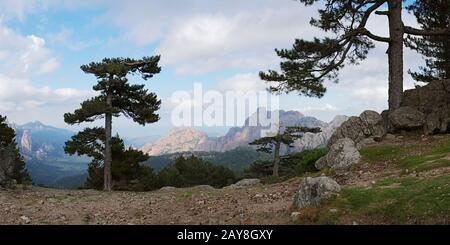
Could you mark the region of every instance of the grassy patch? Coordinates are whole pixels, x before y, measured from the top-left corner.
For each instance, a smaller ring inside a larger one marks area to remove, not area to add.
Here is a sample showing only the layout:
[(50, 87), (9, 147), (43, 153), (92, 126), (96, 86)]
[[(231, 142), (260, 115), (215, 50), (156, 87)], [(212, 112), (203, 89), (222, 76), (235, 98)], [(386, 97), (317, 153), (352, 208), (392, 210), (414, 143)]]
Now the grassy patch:
[(360, 151), (364, 161), (372, 164), (378, 162), (384, 162), (389, 161), (397, 164), (404, 170), (414, 171), (418, 172), (423, 171), (427, 171), (432, 169), (450, 166), (450, 137), (446, 137), (439, 140), (434, 140), (430, 143), (425, 143), (418, 140), (408, 141), (401, 144), (376, 145), (365, 148)]
[(450, 224), (450, 175), (427, 179), (423, 179), (412, 177), (397, 179), (392, 178), (381, 181), (373, 187), (369, 188), (356, 187), (354, 188), (344, 188), (339, 198), (326, 202), (321, 208), (311, 212), (305, 221), (324, 224), (345, 224), (355, 222), (365, 224)]

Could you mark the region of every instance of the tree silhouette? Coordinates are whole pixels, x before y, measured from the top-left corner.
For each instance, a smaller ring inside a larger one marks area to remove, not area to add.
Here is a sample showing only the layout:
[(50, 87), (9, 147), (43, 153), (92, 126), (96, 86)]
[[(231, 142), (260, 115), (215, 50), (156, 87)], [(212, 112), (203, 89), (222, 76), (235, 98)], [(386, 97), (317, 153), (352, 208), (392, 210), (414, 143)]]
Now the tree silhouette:
[(157, 122), (159, 119), (159, 115), (155, 113), (160, 107), (161, 102), (154, 93), (149, 92), (143, 85), (131, 85), (126, 77), (131, 74), (139, 75), (145, 80), (151, 78), (162, 70), (158, 65), (161, 56), (154, 56), (150, 57), (145, 57), (139, 60), (127, 58), (107, 58), (98, 63), (93, 62), (87, 65), (80, 66), (85, 73), (96, 75), (97, 80), (97, 84), (92, 88), (96, 91), (100, 91), (100, 95), (85, 101), (81, 104), (81, 108), (76, 110), (72, 113), (65, 113), (64, 118), (65, 122), (72, 125), (87, 122), (92, 122), (99, 119), (105, 119), (104, 165), (104, 191), (111, 191), (111, 173), (112, 155), (111, 151), (112, 117), (117, 117), (124, 115), (141, 125)]
[(282, 144), (288, 147), (293, 147), (293, 143), (298, 139), (302, 137), (306, 132), (317, 133), (321, 132), (320, 128), (293, 127), (288, 127), (284, 130), (280, 127), (278, 131), (274, 135), (263, 137), (254, 141), (248, 144), (258, 146), (257, 151), (266, 153), (271, 154), (273, 153), (273, 176), (278, 177), (279, 175), (279, 167), (281, 160), (280, 153)]
[[(347, 64), (355, 64), (367, 58), (369, 50), (374, 47), (373, 41), (388, 43), (389, 83), (389, 109), (395, 109), (400, 106), (403, 89), (403, 46), (405, 34), (417, 36), (431, 36), (450, 35), (450, 28), (439, 28), (427, 30), (423, 30), (404, 25), (402, 18), (402, 11), (404, 7), (404, 0), (297, 0), (307, 6), (312, 5), (319, 2), (325, 6), (319, 10), (319, 18), (311, 20), (310, 24), (332, 35), (321, 39), (316, 38), (311, 41), (297, 39), (291, 49), (276, 50), (277, 55), (282, 58), (281, 67), (281, 72), (271, 70), (259, 73), (262, 80), (275, 83), (269, 89), (276, 93), (297, 91), (301, 94), (314, 97), (322, 97), (326, 91), (323, 83), (325, 79), (337, 81), (338, 72)], [(389, 37), (384, 37), (373, 34), (367, 27), (368, 20), (374, 14), (388, 16), (389, 24)], [(379, 10), (387, 5), (387, 10)]]

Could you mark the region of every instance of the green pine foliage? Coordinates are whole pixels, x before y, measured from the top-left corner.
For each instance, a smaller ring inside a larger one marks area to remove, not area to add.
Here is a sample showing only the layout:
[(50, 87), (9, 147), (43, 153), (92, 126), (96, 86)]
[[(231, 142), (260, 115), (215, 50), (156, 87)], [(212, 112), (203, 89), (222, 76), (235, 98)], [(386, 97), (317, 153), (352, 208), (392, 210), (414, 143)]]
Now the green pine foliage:
[[(319, 149), (307, 150), (289, 155), (281, 158), (280, 167), (280, 177), (286, 177), (303, 176), (304, 174), (318, 172), (314, 165), (317, 160), (326, 155), (327, 150), (322, 148), (317, 148)], [(256, 161), (248, 167), (245, 171), (244, 176), (250, 178), (255, 178), (266, 179), (272, 175), (272, 165), (273, 165), (271, 161)]]
[[(416, 81), (428, 83), (435, 80), (446, 79), (450, 79), (450, 38), (447, 36), (429, 36), (417, 37), (409, 35), (406, 41), (406, 46), (420, 53), (425, 59), (426, 66), (418, 68), (421, 70), (417, 72), (408, 71)], [(413, 13), (422, 29), (435, 29), (450, 28), (450, 1), (446, 0), (434, 0), (432, 1), (416, 1), (413, 5), (409, 6), (408, 10)]]
[(2, 151), (1, 157), (6, 159), (0, 159), (4, 164), (7, 161), (12, 164), (12, 169), (11, 173), (8, 173), (10, 179), (14, 179), (18, 184), (31, 184), (31, 177), (28, 172), (26, 168), (25, 163), (17, 147), (16, 139), (15, 130), (7, 125), (7, 117), (0, 116), (0, 148)]
[(218, 166), (203, 160), (200, 158), (192, 156), (186, 158), (181, 156), (175, 160), (175, 162), (161, 170), (158, 175), (161, 186), (186, 187), (190, 187), (200, 185), (209, 185), (218, 188), (230, 185), (238, 179), (232, 170), (222, 166)]
[[(150, 158), (140, 151), (130, 148), (126, 150), (123, 140), (118, 136), (112, 137), (112, 154), (113, 158), (112, 171), (112, 190), (147, 191), (152, 190), (158, 187), (157, 178), (151, 167), (141, 165), (141, 163), (146, 161)], [(90, 157), (92, 160), (89, 166), (87, 179), (84, 188), (102, 190), (104, 182), (104, 174), (103, 176), (105, 129), (97, 127), (95, 128), (87, 128), (72, 137), (70, 141), (66, 142), (65, 153), (72, 155), (84, 155)]]

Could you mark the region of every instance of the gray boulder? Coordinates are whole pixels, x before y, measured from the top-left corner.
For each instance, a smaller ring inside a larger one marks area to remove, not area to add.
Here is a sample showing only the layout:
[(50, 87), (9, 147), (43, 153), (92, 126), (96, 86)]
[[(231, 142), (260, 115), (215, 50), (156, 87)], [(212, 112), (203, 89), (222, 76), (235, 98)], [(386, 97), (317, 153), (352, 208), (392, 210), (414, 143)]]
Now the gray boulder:
[(371, 138), (376, 141), (377, 141), (381, 140), (383, 136), (387, 133), (386, 130), (382, 116), (378, 113), (374, 111), (367, 110), (362, 113), (359, 117), (362, 123), (363, 129), (363, 131), (365, 138)]
[(407, 106), (405, 107), (401, 107), (393, 111), (389, 112), (388, 117), (390, 123), (396, 131), (397, 130), (413, 130), (422, 129), (425, 123), (425, 116), (423, 113), (412, 107)]
[(363, 146), (363, 140), (369, 138), (377, 141), (381, 140), (386, 133), (386, 129), (384, 125), (383, 117), (378, 113), (374, 111), (365, 111), (358, 117), (351, 117), (339, 127), (331, 137), (327, 147), (329, 148), (339, 140), (344, 138), (348, 138), (354, 141), (354, 142)]
[(444, 133), (449, 129), (450, 107), (450, 79), (444, 80), (434, 81), (424, 86), (409, 90), (406, 90), (403, 94), (402, 103), (401, 107), (411, 107), (421, 112), (424, 117), (423, 129), (425, 134)]
[(315, 163), (315, 167), (320, 170), (326, 167), (329, 167), (336, 170), (340, 171), (349, 169), (360, 161), (361, 157), (356, 144), (354, 141), (348, 138), (344, 138), (339, 140), (330, 147), (329, 152), (325, 156), (321, 158)]
[(227, 187), (225, 188), (230, 188), (232, 189), (248, 187), (259, 185), (261, 182), (261, 180), (259, 179), (245, 179), (238, 181), (238, 182)]
[(341, 189), (339, 184), (331, 178), (327, 177), (321, 177), (313, 178), (307, 177), (309, 178), (304, 179), (300, 185), (299, 189), (296, 194), (294, 198), (294, 206), (299, 209), (312, 206), (318, 207), (322, 200), (337, 196)]

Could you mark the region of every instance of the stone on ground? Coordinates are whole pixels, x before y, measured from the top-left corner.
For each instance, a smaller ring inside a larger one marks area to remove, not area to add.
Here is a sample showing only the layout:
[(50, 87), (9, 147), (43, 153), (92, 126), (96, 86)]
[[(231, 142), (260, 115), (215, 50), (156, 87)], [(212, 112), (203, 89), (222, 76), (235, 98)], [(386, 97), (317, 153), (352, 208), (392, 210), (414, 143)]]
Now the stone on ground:
[(301, 183), (299, 189), (294, 198), (294, 206), (299, 209), (312, 206), (315, 207), (319, 206), (322, 200), (330, 198), (336, 196), (341, 190), (340, 186), (337, 182), (332, 179), (328, 177), (322, 177), (312, 178), (308, 177)]

